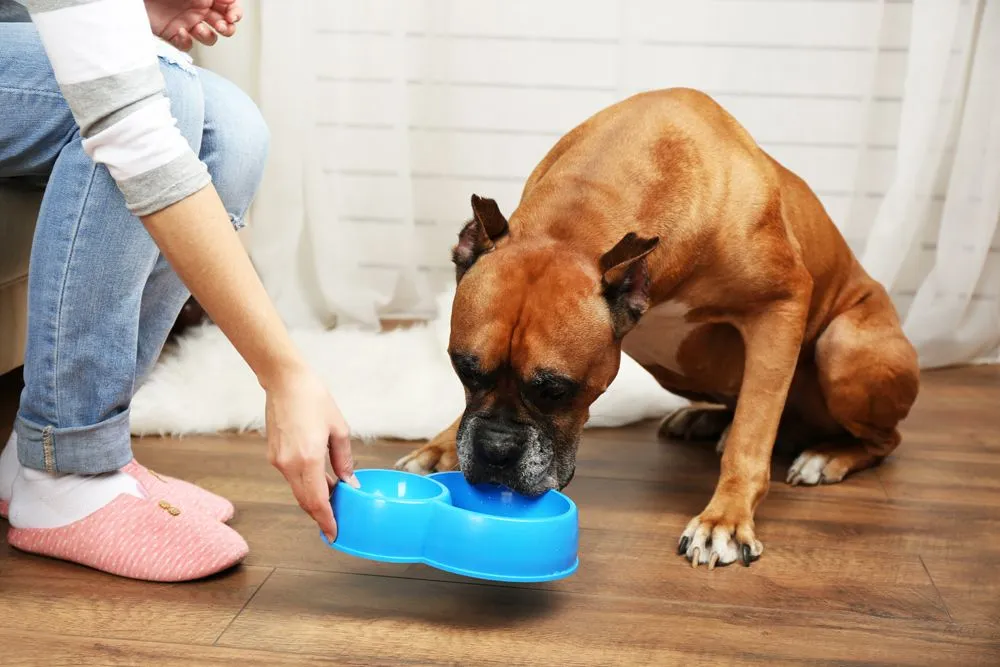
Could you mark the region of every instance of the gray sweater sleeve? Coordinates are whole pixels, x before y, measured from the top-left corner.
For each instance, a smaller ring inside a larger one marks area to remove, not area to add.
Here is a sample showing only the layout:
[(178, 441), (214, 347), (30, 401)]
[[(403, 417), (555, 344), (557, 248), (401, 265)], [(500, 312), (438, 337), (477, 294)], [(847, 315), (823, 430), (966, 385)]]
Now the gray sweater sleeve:
[(176, 126), (165, 91), (165, 84), (158, 64), (155, 41), (142, 0), (24, 0), (24, 4), (37, 28), (61, 90), (81, 131), (83, 148), (95, 162), (106, 165), (124, 196), (129, 210), (137, 216), (149, 215), (173, 204), (206, 187), (211, 182), (207, 169), (194, 153)]

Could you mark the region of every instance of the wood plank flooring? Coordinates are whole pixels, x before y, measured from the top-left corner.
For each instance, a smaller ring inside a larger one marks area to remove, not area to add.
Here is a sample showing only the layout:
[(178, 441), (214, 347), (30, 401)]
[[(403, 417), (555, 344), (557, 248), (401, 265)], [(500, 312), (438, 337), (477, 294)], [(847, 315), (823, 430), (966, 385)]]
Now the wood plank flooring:
[[(238, 508), (232, 525), (248, 540), (252, 552), (242, 567), (195, 584), (157, 585), (117, 579), (81, 567), (22, 554), (0, 543), (0, 665), (493, 665), (658, 665), (783, 664), (1000, 665), (1000, 368), (980, 367), (925, 373), (923, 393), (904, 430), (904, 445), (881, 468), (856, 475), (844, 484), (819, 488), (787, 487), (782, 483), (788, 460), (775, 461), (773, 489), (757, 514), (758, 535), (766, 544), (764, 557), (750, 568), (694, 569), (674, 553), (678, 533), (710, 497), (719, 462), (709, 444), (656, 442), (654, 422), (623, 429), (589, 431), (581, 447), (578, 474), (567, 492), (578, 502), (582, 530), (579, 572), (568, 580), (538, 585), (505, 585), (467, 580), (425, 567), (374, 563), (344, 556), (325, 548), (278, 473), (266, 464), (263, 439), (251, 435), (136, 440), (137, 457), (155, 470), (194, 481), (231, 498)], [(355, 448), (360, 467), (385, 467), (412, 447), (409, 443), (381, 442)], [(0, 377), (0, 437), (5, 437), (15, 407), (19, 378)]]

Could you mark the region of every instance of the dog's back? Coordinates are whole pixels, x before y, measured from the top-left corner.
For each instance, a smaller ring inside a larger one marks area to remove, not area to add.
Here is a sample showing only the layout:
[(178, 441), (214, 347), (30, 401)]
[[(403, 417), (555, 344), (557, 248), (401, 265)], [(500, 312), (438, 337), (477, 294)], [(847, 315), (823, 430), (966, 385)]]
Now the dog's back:
[[(664, 247), (650, 260), (654, 272), (670, 262), (669, 256), (709, 259), (718, 248), (738, 247), (750, 255), (756, 242), (755, 232), (763, 222), (781, 221), (785, 238), (813, 278), (813, 298), (809, 328), (814, 336), (838, 313), (882, 288), (866, 275), (816, 195), (805, 182), (762, 150), (738, 121), (708, 95), (692, 89), (676, 88), (638, 94), (599, 112), (565, 135), (535, 168), (524, 186), (521, 203), (510, 219), (513, 234), (572, 238), (577, 245), (583, 237), (596, 254), (614, 244), (623, 220), (640, 235), (661, 237)], [(678, 287), (696, 263), (671, 269), (671, 278), (654, 291), (654, 302), (670, 297), (667, 291)]]

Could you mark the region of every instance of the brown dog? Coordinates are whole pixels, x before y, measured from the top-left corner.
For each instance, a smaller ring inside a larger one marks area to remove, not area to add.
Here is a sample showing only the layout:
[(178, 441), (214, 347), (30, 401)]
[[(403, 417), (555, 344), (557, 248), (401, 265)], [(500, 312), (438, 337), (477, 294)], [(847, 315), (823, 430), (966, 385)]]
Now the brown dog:
[(460, 467), (469, 481), (496, 481), (528, 495), (567, 485), (574, 474), (577, 444), (592, 403), (615, 378), (622, 350), (638, 361), (670, 392), (716, 406), (684, 408), (665, 419), (660, 433), (671, 437), (719, 439), (722, 473), (709, 504), (683, 531), (678, 548), (695, 566), (755, 561), (764, 549), (754, 532), (754, 511), (769, 489), (772, 450), (777, 439), (801, 451), (787, 475), (789, 484), (833, 483), (884, 458), (901, 442), (897, 424), (907, 415), (919, 389), (917, 358), (885, 290), (864, 272), (809, 186), (766, 154), (728, 113), (706, 95), (685, 88), (639, 94), (595, 115), (561, 139), (529, 177), (520, 204), (508, 223), (492, 200), (473, 197), (474, 218), (462, 230), (453, 254), (459, 280), (453, 307), (450, 353), (468, 399), (462, 418), (426, 446), (400, 461), (397, 466), (419, 472)]

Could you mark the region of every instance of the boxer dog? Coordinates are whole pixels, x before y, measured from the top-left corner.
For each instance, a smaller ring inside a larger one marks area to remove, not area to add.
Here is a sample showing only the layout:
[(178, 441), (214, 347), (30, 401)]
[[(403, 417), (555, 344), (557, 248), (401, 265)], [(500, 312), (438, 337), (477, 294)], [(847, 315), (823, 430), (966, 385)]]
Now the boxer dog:
[(882, 460), (901, 443), (897, 424), (906, 417), (919, 391), (917, 356), (883, 287), (866, 274), (808, 185), (765, 153), (734, 118), (706, 94), (684, 88), (641, 93), (602, 111), (563, 137), (533, 171), (508, 222), (493, 200), (472, 196), (473, 219), (463, 227), (453, 253), (458, 283), (453, 304), (449, 353), (468, 400), (464, 414), (447, 431), (396, 464), (417, 473), (460, 467), (469, 482), (493, 482), (531, 496), (566, 486), (573, 476), (578, 442), (592, 403), (615, 379), (622, 350), (644, 366), (665, 389), (696, 402), (663, 420), (662, 437), (718, 440), (721, 474), (708, 506), (683, 529), (677, 550), (696, 567), (755, 561), (764, 548), (755, 535), (754, 512), (769, 489), (772, 451), (777, 440), (799, 451), (786, 477), (789, 484), (835, 483)]

